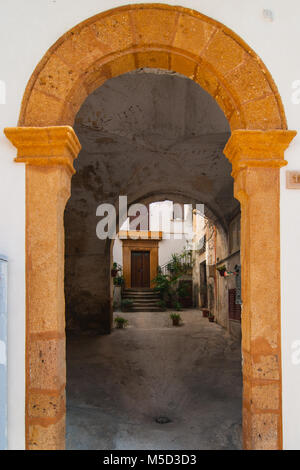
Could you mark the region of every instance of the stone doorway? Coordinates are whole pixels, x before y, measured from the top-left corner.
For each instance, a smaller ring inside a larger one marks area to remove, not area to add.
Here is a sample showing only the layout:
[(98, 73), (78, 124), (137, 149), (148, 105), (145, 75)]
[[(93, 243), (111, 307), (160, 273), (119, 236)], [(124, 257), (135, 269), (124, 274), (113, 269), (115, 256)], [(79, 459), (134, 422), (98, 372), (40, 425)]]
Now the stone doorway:
[[(296, 133), (288, 130), (280, 96), (270, 74), (258, 56), (235, 34), (223, 25), (195, 11), (165, 5), (146, 4), (127, 6), (108, 11), (89, 19), (68, 32), (49, 49), (33, 73), (25, 92), (21, 108), (19, 127), (6, 129), (5, 133), (18, 150), (16, 161), (26, 164), (26, 290), (27, 294), (26, 349), (26, 446), (33, 449), (57, 449), (65, 447), (65, 363), (64, 300), (64, 209), (70, 194), (70, 179), (74, 172), (73, 161), (78, 155), (80, 145), (72, 127), (76, 113), (86, 97), (109, 78), (143, 67), (154, 67), (174, 71), (192, 79), (212, 95), (224, 112), (230, 124), (231, 136), (224, 151), (232, 165), (236, 198), (241, 202), (242, 222), (241, 230), (243, 311), (242, 323), (243, 379), (243, 444), (245, 449), (280, 449), (282, 445), (280, 313), (279, 168), (286, 164), (283, 153)], [(268, 292), (261, 292), (261, 280), (269, 286)], [(264, 261), (267, 253), (269, 261), (267, 266)]]

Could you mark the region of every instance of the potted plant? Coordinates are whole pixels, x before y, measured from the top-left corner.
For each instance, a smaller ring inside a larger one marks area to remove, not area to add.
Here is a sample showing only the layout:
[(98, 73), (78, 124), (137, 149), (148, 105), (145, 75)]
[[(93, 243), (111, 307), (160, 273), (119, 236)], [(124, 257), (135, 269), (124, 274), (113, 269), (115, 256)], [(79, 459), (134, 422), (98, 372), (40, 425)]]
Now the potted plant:
[(121, 303), (121, 307), (122, 311), (128, 312), (129, 310), (130, 312), (133, 305), (133, 301), (134, 300), (130, 299), (125, 298), (127, 299), (122, 299)]
[(181, 319), (182, 321), (180, 314), (176, 313), (171, 313), (170, 316), (171, 320), (172, 318), (173, 326), (179, 326)]
[(126, 327), (128, 323), (128, 320), (127, 320), (122, 317), (117, 317), (114, 319), (115, 325), (116, 323), (116, 328), (121, 329), (127, 328)]
[(209, 312), (208, 318), (209, 320), (209, 322), (214, 322), (214, 315)]
[(203, 318), (205, 318), (209, 317), (209, 310), (206, 308), (202, 308), (202, 314)]
[(113, 284), (116, 286), (123, 286), (124, 284), (124, 278), (121, 274), (121, 276), (115, 276), (113, 280)]
[(226, 272), (226, 268), (227, 269), (225, 265), (221, 265), (223, 266), (219, 266), (215, 269), (217, 269), (220, 275), (220, 276), (224, 277)]
[(113, 264), (113, 266), (111, 270), (111, 276), (114, 277), (116, 276), (119, 270), (118, 265), (115, 261)]

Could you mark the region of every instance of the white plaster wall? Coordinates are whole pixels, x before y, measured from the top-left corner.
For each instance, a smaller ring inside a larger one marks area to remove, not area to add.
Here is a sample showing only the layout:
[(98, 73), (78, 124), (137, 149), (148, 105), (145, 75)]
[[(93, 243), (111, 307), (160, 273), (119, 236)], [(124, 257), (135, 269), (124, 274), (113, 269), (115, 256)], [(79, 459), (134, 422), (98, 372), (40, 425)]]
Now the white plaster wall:
[(123, 266), (122, 245), (122, 241), (117, 237), (114, 242), (113, 249), (113, 262), (115, 262), (122, 266)]
[(181, 254), (185, 248), (187, 244), (187, 241), (184, 236), (180, 239), (164, 239), (159, 242), (159, 265), (162, 266), (170, 261), (172, 257), (172, 254)]
[[(102, 11), (128, 3), (143, 3), (144, 0), (132, 2), (116, 0), (31, 0), (1, 0), (0, 11), (0, 80), (5, 80), (7, 89), (7, 104), (0, 104), (0, 128), (16, 125), (22, 96), (27, 82), (34, 68), (48, 48), (66, 31), (81, 21)], [(235, 31), (257, 52), (272, 73), (284, 103), (290, 129), (300, 129), (300, 106), (291, 102), (292, 82), (300, 78), (300, 57), (298, 50), (300, 39), (300, 2), (296, 0), (243, 0), (174, 0), (160, 2), (192, 8), (216, 19)], [(22, 448), (24, 444), (24, 320), (25, 311), (24, 285), (24, 170), (21, 164), (12, 163), (15, 152), (1, 132), (0, 141), (0, 251), (9, 257), (9, 321), (8, 342), (9, 406), (8, 438), (10, 448)], [(292, 343), (300, 339), (299, 290), (299, 278), (300, 252), (299, 248), (300, 232), (300, 191), (285, 190), (285, 169), (283, 169), (281, 184), (282, 309), (283, 391), (284, 448), (300, 448), (300, 364), (292, 364)], [(288, 169), (299, 169), (300, 137), (297, 137), (286, 155), (289, 162)], [(263, 8), (270, 8), (274, 13), (274, 22), (268, 22), (262, 17)]]
[[(163, 238), (159, 243), (159, 265), (161, 266), (169, 262), (173, 253), (180, 254), (185, 249), (192, 236), (192, 231), (191, 206), (185, 205), (184, 211), (185, 213), (185, 221), (183, 222), (178, 220), (174, 221), (172, 220), (173, 212), (173, 202), (168, 200), (151, 203), (150, 206), (149, 229), (153, 231), (162, 231)], [(113, 250), (113, 261), (123, 265), (122, 250), (122, 243), (118, 237), (117, 237), (114, 243)], [(122, 225), (121, 230), (129, 230), (128, 220)]]
[[(186, 241), (184, 237), (183, 239), (179, 240), (175, 240), (169, 239), (159, 241), (159, 266), (163, 265), (170, 261), (171, 257), (173, 253), (181, 253), (186, 245)], [(113, 250), (113, 261), (123, 266), (122, 246), (122, 242), (117, 238), (115, 239)]]

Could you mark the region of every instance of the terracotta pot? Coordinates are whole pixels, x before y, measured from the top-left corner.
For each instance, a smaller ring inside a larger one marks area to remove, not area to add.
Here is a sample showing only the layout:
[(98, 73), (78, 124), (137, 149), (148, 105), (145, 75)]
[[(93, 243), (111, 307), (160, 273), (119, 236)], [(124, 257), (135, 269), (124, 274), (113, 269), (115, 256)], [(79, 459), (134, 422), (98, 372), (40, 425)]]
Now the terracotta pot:
[(203, 318), (207, 318), (209, 315), (209, 311), (206, 309), (202, 310), (202, 312)]
[(178, 318), (174, 318), (172, 319), (173, 325), (174, 326), (179, 326), (180, 319)]
[(219, 270), (219, 273), (221, 277), (224, 277), (226, 272), (226, 270)]
[(214, 316), (209, 316), (208, 319), (209, 317), (209, 322), (214, 322)]

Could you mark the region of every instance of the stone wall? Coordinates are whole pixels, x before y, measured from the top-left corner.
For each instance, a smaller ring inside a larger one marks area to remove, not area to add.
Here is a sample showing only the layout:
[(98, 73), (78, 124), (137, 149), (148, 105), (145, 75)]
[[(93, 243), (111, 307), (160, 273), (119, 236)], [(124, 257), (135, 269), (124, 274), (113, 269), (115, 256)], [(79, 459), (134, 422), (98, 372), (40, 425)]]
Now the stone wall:
[(110, 286), (111, 281), (110, 270), (111, 259), (108, 241), (98, 239), (96, 235), (97, 220), (96, 215), (96, 202), (92, 191), (85, 190), (78, 196), (78, 188), (84, 179), (84, 172), (78, 171), (74, 178), (74, 195), (69, 201), (65, 210), (65, 291), (66, 313), (66, 330), (87, 330), (92, 329), (100, 333), (109, 333), (110, 329), (112, 309), (111, 305)]

